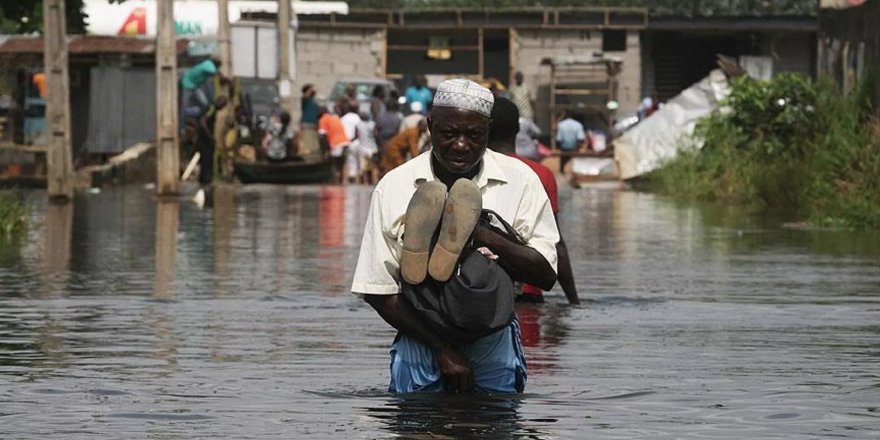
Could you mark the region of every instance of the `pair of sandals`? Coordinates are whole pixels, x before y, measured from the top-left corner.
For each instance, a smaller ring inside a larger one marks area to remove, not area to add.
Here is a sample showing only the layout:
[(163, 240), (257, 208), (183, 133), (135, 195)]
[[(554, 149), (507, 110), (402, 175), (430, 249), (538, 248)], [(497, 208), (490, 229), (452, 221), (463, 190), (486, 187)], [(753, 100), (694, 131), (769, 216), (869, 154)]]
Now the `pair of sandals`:
[[(482, 207), (482, 197), (479, 187), (469, 179), (460, 178), (454, 183), (447, 193), (446, 185), (438, 181), (431, 181), (421, 184), (410, 201), (405, 215), (403, 243), (400, 268), (403, 280), (410, 284), (416, 285), (421, 283), (429, 276), (436, 281), (444, 282), (450, 279), (456, 267), (461, 253), (470, 241), (473, 230), (480, 218)], [(435, 244), (431, 246), (439, 224), (440, 231)]]

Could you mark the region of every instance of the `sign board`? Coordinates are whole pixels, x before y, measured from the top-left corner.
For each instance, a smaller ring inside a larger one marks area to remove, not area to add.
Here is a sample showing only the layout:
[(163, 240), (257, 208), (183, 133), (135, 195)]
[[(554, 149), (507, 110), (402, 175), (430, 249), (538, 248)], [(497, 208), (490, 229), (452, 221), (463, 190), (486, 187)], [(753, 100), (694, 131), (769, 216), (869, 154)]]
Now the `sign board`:
[[(86, 23), (86, 34), (98, 35), (155, 36), (157, 27), (157, 7), (156, 0), (127, 0), (123, 2), (111, 3), (107, 0), (84, 0), (83, 11), (87, 16)], [(193, 38), (201, 36), (209, 37), (217, 34), (219, 18), (217, 2), (212, 0), (176, 0), (174, 4), (174, 13), (175, 25), (178, 36)], [(239, 21), (244, 13), (277, 13), (279, 3), (275, 1), (229, 0), (229, 19), (232, 24)], [(331, 13), (348, 14), (348, 3), (337, 1), (292, 1), (291, 6), (295, 14), (293, 19), (294, 24), (296, 14), (324, 14)]]
[(186, 50), (188, 56), (194, 58), (211, 56), (212, 55), (219, 54), (219, 46), (217, 42), (213, 41), (189, 41)]

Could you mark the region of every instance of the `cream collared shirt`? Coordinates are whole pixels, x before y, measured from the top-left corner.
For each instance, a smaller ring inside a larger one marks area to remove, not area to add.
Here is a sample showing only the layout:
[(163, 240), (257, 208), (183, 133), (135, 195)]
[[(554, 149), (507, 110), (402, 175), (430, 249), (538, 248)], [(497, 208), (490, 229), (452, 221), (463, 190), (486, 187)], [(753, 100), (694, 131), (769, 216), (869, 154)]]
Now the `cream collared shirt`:
[[(358, 295), (369, 294), (399, 294), (399, 265), (404, 225), (404, 217), (408, 204), (418, 185), (425, 181), (435, 180), (431, 165), (431, 152), (427, 151), (390, 172), (376, 185), (372, 197), (352, 286), (352, 292)], [(473, 179), (481, 189), (484, 208), (493, 210), (514, 227), (528, 245), (543, 255), (555, 272), (557, 263), (556, 245), (559, 240), (559, 235), (550, 203), (537, 175), (521, 161), (487, 149), (483, 157), (480, 173)]]

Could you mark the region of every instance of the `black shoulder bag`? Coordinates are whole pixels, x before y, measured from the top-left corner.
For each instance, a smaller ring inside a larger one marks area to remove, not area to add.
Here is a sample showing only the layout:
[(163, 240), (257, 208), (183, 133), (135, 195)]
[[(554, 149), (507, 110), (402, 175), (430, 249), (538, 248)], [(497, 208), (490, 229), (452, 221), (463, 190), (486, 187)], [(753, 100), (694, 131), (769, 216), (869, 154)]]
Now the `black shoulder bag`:
[[(417, 285), (401, 282), (401, 291), (404, 298), (412, 305), (431, 329), (451, 340), (466, 344), (501, 330), (510, 324), (514, 317), (514, 306), (515, 292), (513, 282), (507, 272), (495, 261), (484, 255), (470, 244), (462, 252), (456, 272), (447, 282), (439, 282), (430, 278)], [(525, 243), (512, 227), (495, 212), (484, 209), (481, 215), (480, 224), (494, 228), (498, 233), (519, 244)]]

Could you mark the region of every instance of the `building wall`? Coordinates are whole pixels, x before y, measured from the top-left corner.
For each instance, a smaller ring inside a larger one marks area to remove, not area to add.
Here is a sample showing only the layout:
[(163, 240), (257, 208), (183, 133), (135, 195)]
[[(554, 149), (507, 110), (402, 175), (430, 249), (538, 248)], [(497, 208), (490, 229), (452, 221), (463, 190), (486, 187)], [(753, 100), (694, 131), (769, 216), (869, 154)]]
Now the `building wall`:
[[(512, 49), (514, 53), (514, 69), (523, 72), (525, 81), (536, 97), (536, 122), (545, 132), (549, 132), (550, 116), (548, 112), (549, 98), (550, 68), (539, 64), (543, 58), (558, 56), (575, 56), (590, 57), (593, 53), (602, 51), (602, 31), (562, 30), (518, 30)], [(631, 30), (627, 35), (627, 46), (625, 51), (608, 53), (623, 58), (623, 66), (618, 85), (618, 99), (622, 110), (635, 109), (640, 99), (641, 87), (641, 61), (639, 33)]]
[[(818, 67), (820, 75), (834, 79), (844, 92), (849, 92), (863, 80), (874, 79), (880, 74), (880, 27), (876, 23), (876, 17), (880, 16), (880, 0), (868, 0), (860, 6), (842, 10), (824, 9), (820, 12), (819, 23), (819, 42)], [(880, 87), (874, 86), (874, 111), (880, 115)]]
[[(148, 142), (155, 139), (156, 132), (155, 69), (151, 67), (94, 66), (90, 69), (89, 76), (88, 121), (83, 150), (91, 154), (117, 154), (140, 142)], [(74, 115), (73, 119), (81, 118), (81, 115)]]
[(656, 93), (661, 100), (670, 99), (695, 82), (700, 80), (717, 67), (717, 53), (737, 58), (744, 55), (772, 57), (774, 74), (789, 72), (803, 74), (811, 77), (815, 75), (816, 57), (815, 33), (811, 31), (719, 31), (711, 33), (688, 31), (662, 31), (647, 31), (642, 34), (642, 45), (644, 49), (642, 58), (643, 86), (646, 95)]
[(642, 97), (641, 82), (642, 84), (642, 66), (640, 33), (637, 31), (628, 31), (626, 39), (627, 43), (625, 51), (617, 52), (607, 52), (608, 54), (618, 56), (623, 59), (623, 67), (618, 79), (619, 83), (618, 88), (618, 99), (621, 111), (627, 112), (636, 110)]
[(296, 46), (297, 68), (295, 86), (292, 91), (294, 101), (293, 112), (294, 120), (298, 120), (300, 90), (302, 85), (309, 83), (315, 84), (318, 95), (326, 98), (333, 83), (338, 80), (349, 78), (384, 78), (384, 59), (385, 35), (384, 30), (374, 29), (348, 29), (334, 28), (328, 29), (302, 28), (297, 31)]
[(814, 32), (778, 32), (765, 34), (761, 37), (764, 42), (761, 49), (761, 55), (768, 55), (773, 57), (773, 68), (774, 74), (783, 73), (800, 73), (811, 77), (815, 75), (816, 66), (815, 57), (816, 46)]
[[(334, 81), (347, 78), (372, 78), (383, 77), (385, 73), (385, 31), (380, 29), (320, 29), (308, 27), (299, 29), (297, 37), (297, 63), (296, 86), (292, 92), (294, 103), (294, 120), (298, 118), (300, 89), (303, 84), (314, 83), (320, 96), (326, 97)], [(550, 68), (539, 64), (546, 57), (571, 55), (587, 57), (596, 52), (602, 52), (602, 31), (560, 30), (517, 30), (511, 49), (515, 70), (522, 71), (526, 81), (536, 98), (536, 120), (543, 130), (549, 130), (550, 116), (548, 112)], [(641, 98), (641, 50), (639, 32), (630, 30), (626, 37), (626, 51), (608, 53), (623, 58), (623, 70), (619, 77), (618, 98), (621, 110), (635, 110)], [(507, 77), (499, 79), (506, 82)]]

